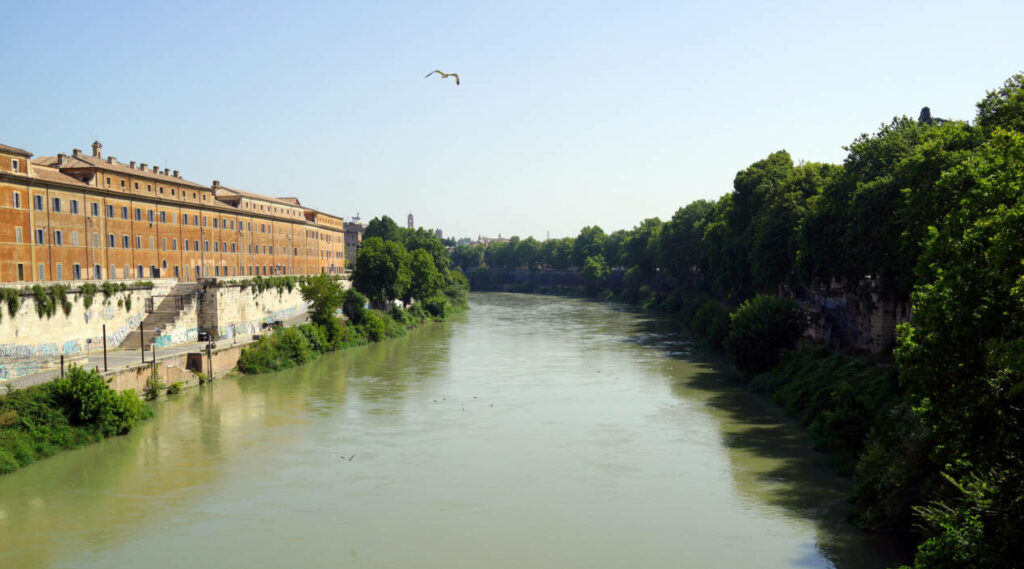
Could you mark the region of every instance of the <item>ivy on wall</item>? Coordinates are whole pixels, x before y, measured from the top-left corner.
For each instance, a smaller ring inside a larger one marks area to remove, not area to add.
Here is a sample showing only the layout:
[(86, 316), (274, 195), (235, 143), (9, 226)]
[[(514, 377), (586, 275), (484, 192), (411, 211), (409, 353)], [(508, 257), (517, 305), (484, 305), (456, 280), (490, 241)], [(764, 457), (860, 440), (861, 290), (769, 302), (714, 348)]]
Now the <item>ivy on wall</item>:
[[(6, 304), (9, 316), (14, 318), (21, 307), (21, 296), (30, 296), (34, 299), (37, 316), (48, 319), (55, 315), (58, 307), (68, 316), (73, 308), (73, 303), (68, 297), (69, 293), (79, 295), (86, 310), (91, 307), (97, 292), (102, 292), (104, 296), (104, 305), (109, 305), (111, 297), (125, 292), (124, 298), (118, 299), (118, 307), (123, 307), (127, 311), (131, 311), (131, 290), (151, 290), (155, 285), (150, 281), (137, 281), (133, 283), (116, 283), (105, 281), (98, 286), (91, 283), (84, 283), (75, 291), (66, 285), (56, 284), (45, 287), (39, 284), (19, 289), (8, 287), (0, 287), (0, 303)], [(0, 310), (0, 321), (2, 321), (2, 310)]]

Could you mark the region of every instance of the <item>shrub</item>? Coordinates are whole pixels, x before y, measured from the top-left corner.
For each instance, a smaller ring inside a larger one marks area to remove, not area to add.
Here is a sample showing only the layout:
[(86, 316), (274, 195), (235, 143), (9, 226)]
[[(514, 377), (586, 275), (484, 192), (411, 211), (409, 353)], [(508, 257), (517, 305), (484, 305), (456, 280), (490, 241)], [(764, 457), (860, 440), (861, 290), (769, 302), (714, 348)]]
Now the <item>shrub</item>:
[(317, 324), (308, 323), (297, 326), (297, 328), (306, 338), (310, 347), (313, 351), (321, 353), (329, 351), (331, 348), (327, 333), (324, 327)]
[(446, 298), (442, 296), (435, 296), (422, 301), (423, 308), (427, 313), (436, 318), (442, 318), (446, 316), (448, 303)]
[(169, 395), (179, 394), (182, 390), (184, 386), (184, 381), (177, 381), (167, 386), (166, 393)]
[(386, 336), (386, 326), (383, 320), (376, 311), (367, 311), (364, 315), (362, 322), (360, 326), (367, 338), (371, 341), (377, 342), (383, 340)]
[(132, 389), (119, 394), (110, 388), (97, 371), (87, 371), (76, 365), (72, 365), (65, 378), (52, 382), (51, 387), (54, 401), (64, 412), (70, 424), (93, 426), (105, 436), (127, 433), (143, 417), (143, 407)]
[(296, 364), (303, 364), (311, 360), (314, 355), (309, 342), (304, 334), (296, 328), (287, 328), (277, 332), (273, 335), (276, 339), (277, 348), (283, 356)]
[(143, 396), (147, 401), (156, 399), (165, 387), (159, 379), (154, 376), (150, 376), (147, 380), (143, 392)]
[(739, 370), (745, 374), (752, 375), (768, 370), (778, 364), (781, 352), (793, 348), (805, 330), (805, 317), (799, 306), (792, 300), (772, 296), (760, 295), (744, 302), (731, 317), (730, 330), (726, 339), (726, 348)]
[(720, 349), (724, 346), (729, 333), (730, 321), (730, 313), (728, 307), (724, 304), (714, 300), (708, 299), (696, 309), (693, 315), (689, 320), (688, 328), (709, 346), (715, 349)]
[(82, 297), (84, 308), (89, 309), (93, 303), (94, 297), (98, 290), (95, 284), (88, 283), (81, 284), (80, 291), (79, 291)]
[(344, 315), (354, 324), (360, 324), (365, 313), (368, 302), (367, 297), (353, 288), (349, 288), (345, 293), (342, 308)]

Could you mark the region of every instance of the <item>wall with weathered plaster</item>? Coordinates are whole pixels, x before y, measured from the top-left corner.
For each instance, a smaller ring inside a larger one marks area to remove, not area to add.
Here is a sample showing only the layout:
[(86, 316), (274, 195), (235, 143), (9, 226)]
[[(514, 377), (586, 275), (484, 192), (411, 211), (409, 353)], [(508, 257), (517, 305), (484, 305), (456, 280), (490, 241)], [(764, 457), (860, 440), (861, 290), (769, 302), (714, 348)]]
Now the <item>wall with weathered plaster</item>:
[[(104, 324), (109, 350), (121, 343), (130, 331), (139, 326), (145, 315), (145, 299), (153, 295), (166, 294), (176, 282), (172, 279), (157, 279), (152, 290), (140, 289), (116, 293), (107, 300), (101, 290), (94, 295), (92, 304), (87, 310), (79, 293), (68, 293), (68, 299), (72, 305), (71, 314), (65, 315), (59, 305), (51, 318), (37, 316), (34, 297), (30, 294), (21, 296), (21, 306), (13, 317), (8, 313), (7, 306), (2, 306), (3, 318), (0, 322), (0, 381), (28, 374), (59, 365), (60, 355), (71, 361), (89, 352), (102, 350)], [(118, 305), (118, 300), (131, 299), (131, 310)], [(67, 282), (70, 288), (77, 289), (83, 282)]]
[[(285, 321), (305, 315), (308, 305), (302, 298), (297, 285), (292, 291), (271, 288), (259, 293), (232, 283), (221, 283), (217, 287), (207, 287), (200, 293), (198, 325), (200, 329), (215, 332), (216, 339), (229, 339), (239, 336), (247, 336), (260, 333), (264, 323), (280, 320)], [(343, 281), (343, 286), (347, 286), (347, 281)]]

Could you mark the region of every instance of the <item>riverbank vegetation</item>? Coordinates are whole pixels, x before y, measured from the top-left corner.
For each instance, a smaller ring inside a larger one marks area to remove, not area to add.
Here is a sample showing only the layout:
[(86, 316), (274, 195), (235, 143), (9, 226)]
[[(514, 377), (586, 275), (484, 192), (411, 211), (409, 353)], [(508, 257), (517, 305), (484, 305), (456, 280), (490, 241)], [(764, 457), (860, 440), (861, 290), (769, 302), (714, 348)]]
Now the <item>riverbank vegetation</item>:
[[(852, 141), (842, 164), (796, 162), (782, 149), (736, 173), (732, 191), (716, 201), (699, 200), (680, 208), (670, 220), (646, 219), (632, 229), (607, 234), (597, 226), (584, 227), (576, 237), (539, 242), (530, 238), (455, 247), (451, 258), (480, 290), (495, 286), (497, 271), (568, 270), (587, 273), (575, 284), (548, 284), (548, 290), (609, 295), (599, 288), (610, 285), (616, 297), (675, 313), (712, 346), (725, 346), (754, 388), (765, 390), (806, 424), (821, 448), (835, 452), (838, 467), (854, 476), (853, 513), (865, 528), (911, 535), (918, 546), (914, 567), (1016, 567), (1024, 554), (1024, 306), (1024, 74), (1016, 75), (982, 98), (973, 121), (939, 119), (924, 107), (917, 119), (901, 116)], [(845, 355), (811, 346), (767, 352), (778, 361), (746, 361), (763, 351), (756, 334), (739, 339), (737, 326), (753, 326), (743, 308), (760, 296), (796, 300), (834, 329), (833, 343)], [(849, 299), (879, 313), (884, 304), (902, 323), (891, 345), (873, 345), (874, 354), (857, 354), (866, 344), (848, 340), (849, 316), (821, 299)]]
[(400, 229), (388, 216), (370, 221), (359, 250), (352, 278), (352, 289), (345, 290), (337, 280), (325, 275), (306, 277), (297, 283), (304, 300), (308, 302), (310, 322), (295, 327), (276, 330), (242, 352), (237, 365), (239, 371), (249, 374), (277, 371), (306, 363), (324, 353), (358, 345), (404, 336), (408, 330), (428, 321), (444, 320), (450, 313), (467, 309), (468, 280), (457, 270), (450, 270), (448, 253), (437, 237), (429, 231)]
[(44, 457), (50, 456), (62, 450), (77, 448), (104, 438), (127, 433), (153, 412), (139, 398), (133, 389), (120, 392), (112, 390), (96, 370), (89, 371), (72, 364), (65, 377), (49, 383), (9, 392), (0, 397), (0, 473), (8, 473)]

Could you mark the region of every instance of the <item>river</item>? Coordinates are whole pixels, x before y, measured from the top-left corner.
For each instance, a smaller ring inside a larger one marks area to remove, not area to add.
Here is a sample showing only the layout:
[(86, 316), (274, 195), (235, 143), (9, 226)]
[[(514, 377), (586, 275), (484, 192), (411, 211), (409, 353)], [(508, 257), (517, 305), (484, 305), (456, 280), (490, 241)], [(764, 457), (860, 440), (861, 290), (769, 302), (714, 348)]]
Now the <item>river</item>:
[(739, 388), (661, 320), (619, 306), (564, 298), (506, 294), (471, 294), (471, 310), (445, 323), (426, 325), (402, 339), (326, 355), (309, 365), (282, 373), (227, 379), (156, 402), (156, 417), (128, 435), (48, 458), (0, 479), (0, 568), (226, 567), (271, 568), (528, 568), (793, 567), (880, 568), (897, 562), (884, 542), (860, 533), (843, 521), (848, 481), (834, 476), (801, 430), (770, 403)]

